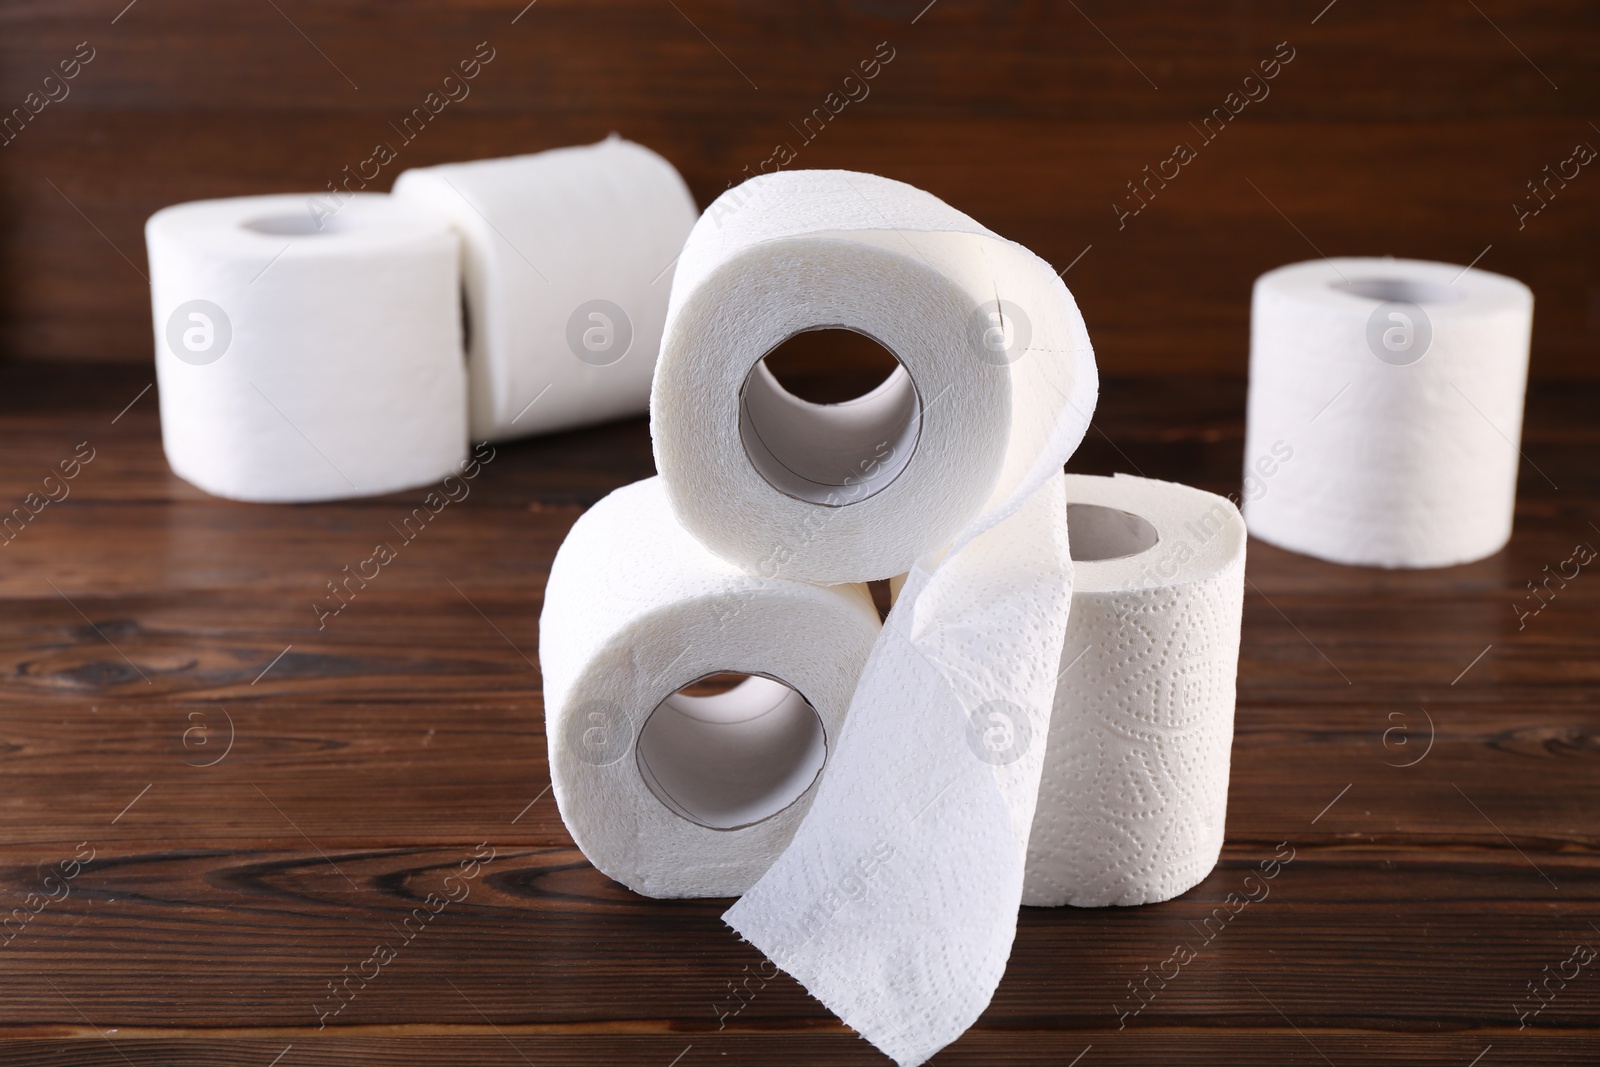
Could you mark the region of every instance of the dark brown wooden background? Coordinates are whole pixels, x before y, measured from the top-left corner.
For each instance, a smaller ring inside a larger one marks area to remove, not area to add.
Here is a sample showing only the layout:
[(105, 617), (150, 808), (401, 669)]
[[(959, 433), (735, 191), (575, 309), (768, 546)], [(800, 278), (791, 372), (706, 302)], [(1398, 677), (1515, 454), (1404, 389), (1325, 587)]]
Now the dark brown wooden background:
[[(145, 362), (151, 359), (141, 223), (161, 205), (207, 197), (318, 189), (356, 162), (483, 40), (496, 51), (464, 102), (449, 105), (373, 184), (383, 189), (403, 167), (536, 150), (597, 139), (614, 130), (655, 148), (679, 166), (702, 205), (786, 140), (800, 146), (795, 125), (885, 40), (896, 54), (862, 102), (850, 104), (792, 164), (874, 171), (923, 186), (1062, 267), (1092, 245), (1070, 274), (1106, 373), (1244, 370), (1249, 284), (1263, 270), (1317, 254), (1390, 254), (1468, 263), (1492, 244), (1480, 265), (1526, 280), (1537, 294), (1534, 374), (1592, 377), (1600, 338), (1600, 168), (1588, 166), (1519, 232), (1512, 203), (1581, 141), (1600, 147), (1600, 9), (1582, 0), (1442, 0), (1438, 2), (1150, 3), (938, 0), (778, 3), (701, 0), (537, 0), (336, 0), (98, 0), (7, 0), (0, 8), (0, 106), (9, 111), (81, 40), (97, 50), (63, 102), (49, 105), (0, 156), (0, 351), (19, 356)], [(1296, 58), (1214, 143), (1201, 147), (1192, 128), (1285, 40)], [(1200, 156), (1119, 232), (1111, 204), (1180, 140), (1196, 143)]]
[[(1281, 1064), (1590, 1065), (1600, 1060), (1600, 962), (1568, 980), (1524, 1029), (1530, 985), (1560, 971), (1576, 943), (1600, 947), (1600, 586), (1592, 568), (1537, 603), (1527, 587), (1600, 538), (1600, 382), (1593, 380), (1600, 312), (1594, 163), (1519, 232), (1511, 203), (1580, 141), (1600, 145), (1600, 8), (1574, 2), (1192, 4), (899, 2), (727, 4), (705, 0), (372, 2), (277, 0), (4, 0), (0, 10), (0, 115), (85, 40), (97, 57), (0, 155), (0, 399), (0, 506), (13, 507), (84, 440), (97, 451), (71, 491), (0, 548), (0, 915), (25, 902), (84, 841), (96, 858), (0, 952), (0, 1064), (649, 1066), (886, 1064), (783, 974), (732, 1015), (731, 985), (770, 970), (719, 921), (726, 901), (647, 901), (604, 879), (576, 851), (549, 796), (536, 651), (541, 594), (556, 546), (586, 505), (653, 470), (643, 419), (502, 446), (473, 488), (323, 631), (310, 606), (422, 493), (293, 508), (216, 501), (171, 475), (159, 449), (141, 224), (159, 206), (192, 198), (316, 189), (357, 160), (482, 40), (497, 57), (388, 169), (541, 149), (623, 132), (672, 158), (703, 202), (770, 152), (882, 40), (896, 58), (794, 163), (875, 170), (925, 187), (1066, 267), (1098, 348), (1103, 394), (1074, 471), (1142, 473), (1225, 493), (1239, 490), (1249, 283), (1264, 269), (1324, 252), (1470, 260), (1528, 281), (1539, 297), (1515, 536), (1504, 552), (1465, 567), (1404, 573), (1335, 566), (1251, 542), (1226, 843), (1218, 870), (1179, 901), (1133, 909), (1023, 909), (1011, 965), (988, 1011), (937, 1065)], [(1120, 232), (1110, 204), (1284, 40), (1297, 56), (1229, 129)], [(451, 906), (326, 1030), (316, 1024), (328, 982), (355, 968), (479, 841), (498, 852), (463, 903)], [(1283, 841), (1296, 859), (1147, 1009), (1120, 1026), (1132, 983), (1159, 966)], [(848, 396), (853, 385), (814, 348), (812, 383)]]

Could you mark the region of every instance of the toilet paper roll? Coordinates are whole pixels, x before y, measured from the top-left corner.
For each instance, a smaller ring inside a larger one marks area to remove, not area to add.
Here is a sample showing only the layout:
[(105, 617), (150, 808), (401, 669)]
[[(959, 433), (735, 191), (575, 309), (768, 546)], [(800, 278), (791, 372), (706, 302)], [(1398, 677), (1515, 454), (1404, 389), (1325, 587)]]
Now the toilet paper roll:
[(1246, 530), (1238, 511), (1227, 499), (1188, 486), (1143, 478), (1067, 475), (1065, 516), (1074, 564), (1075, 584), (1030, 842), (1023, 904), (1092, 906), (1140, 904), (1170, 899), (1199, 883), (1214, 867), (1223, 843), (1242, 608)]
[[(1070, 331), (1041, 317), (1057, 294), (1023, 288), (1011, 259), (1024, 252), (923, 191), (879, 177), (840, 171), (802, 171), (759, 177), (720, 197), (695, 226), (680, 260), (651, 401), (653, 449), (675, 511), (687, 529), (721, 557), (760, 573), (824, 582), (874, 580), (905, 572), (922, 556), (947, 544), (985, 508), (1013, 493), (1059, 410), (1086, 424), (1095, 380), (1073, 366)], [(897, 358), (899, 366), (876, 390), (847, 404), (813, 404), (788, 393), (763, 363), (766, 355), (795, 334), (829, 328), (849, 329), (872, 337)], [(1040, 378), (1042, 361), (1021, 358), (1029, 351), (1045, 353), (1060, 379)]]
[(1393, 567), (1437, 567), (1477, 560), (1498, 551), (1509, 539), (1513, 515), (1533, 301), (1527, 286), (1504, 276), (1447, 264), (1383, 258), (1342, 258), (1289, 265), (1261, 276), (1254, 285), (1244, 514), (1252, 534), (1282, 547), (1335, 562)]
[[(725, 916), (727, 922), (866, 1038), (903, 1064), (919, 1063), (967, 1029), (988, 1003), (1009, 958), (1072, 584), (1060, 470), (1086, 430), (1098, 383), (1087, 333), (1071, 296), (1050, 265), (918, 189), (863, 173), (802, 171), (763, 176), (723, 195), (698, 222), (681, 259), (651, 408), (657, 459), (674, 511), (716, 553), (759, 572), (834, 581), (909, 573), (856, 688), (847, 720), (808, 816), (781, 857)], [(896, 355), (904, 369), (861, 404), (866, 413), (826, 412), (775, 392), (756, 364), (794, 332), (825, 326), (852, 328), (876, 338)], [(757, 408), (789, 408), (787, 422)]]
[(648, 149), (614, 135), (600, 143), (513, 157), (412, 169), (399, 175), (393, 195), (447, 214), (463, 238), (472, 432), (475, 439), (501, 440), (604, 421), (645, 411), (676, 259), (697, 215), (693, 198), (672, 164)]
[[(579, 518), (555, 556), (540, 621), (540, 652), (552, 788), (572, 838), (600, 871), (637, 892), (656, 897), (733, 896), (746, 890), (786, 846), (814, 797), (814, 783), (838, 738), (856, 681), (881, 624), (870, 597), (862, 585), (819, 586), (749, 575), (707, 553), (673, 518), (659, 479), (652, 478), (615, 491)], [(679, 689), (728, 671), (751, 676), (725, 692), (679, 693)]]
[(438, 481), (466, 459), (467, 429), (459, 302), (459, 243), (444, 218), (379, 194), (356, 194), (333, 215), (312, 213), (309, 196), (279, 195), (186, 203), (159, 211), (146, 222), (163, 444), (173, 472), (213, 495), (248, 501), (299, 502), (380, 494)]

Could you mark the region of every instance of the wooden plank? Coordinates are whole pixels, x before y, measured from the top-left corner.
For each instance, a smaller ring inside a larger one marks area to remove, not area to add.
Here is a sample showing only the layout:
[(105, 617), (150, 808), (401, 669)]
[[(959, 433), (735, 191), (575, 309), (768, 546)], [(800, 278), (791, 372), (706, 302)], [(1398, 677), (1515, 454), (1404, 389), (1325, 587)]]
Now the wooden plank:
[[(1589, 124), (1600, 98), (1588, 70), (1600, 33), (1595, 11), (1573, 0), (1480, 5), (1416, 4), (1377, 16), (1345, 4), (1318, 17), (1254, 1), (1217, 11), (1012, 3), (1001, 10), (943, 2), (910, 24), (924, 4), (887, 0), (857, 7), (790, 5), (615, 3), (603, 14), (571, 1), (521, 2), (389, 4), (379, 18), (347, 5), (220, 6), (196, 0), (133, 7), (112, 26), (95, 2), (11, 4), (0, 17), (0, 99), (18, 102), (86, 36), (98, 50), (60, 103), (47, 105), (0, 154), (6, 209), (0, 217), (0, 351), (148, 363), (151, 346), (141, 224), (158, 207), (188, 199), (323, 188), (383, 141), (397, 142), (398, 157), (370, 186), (382, 191), (403, 167), (544, 149), (621, 132), (659, 149), (680, 167), (702, 205), (789, 143), (797, 166), (869, 169), (924, 186), (1064, 268), (1084, 254), (1068, 278), (1086, 310), (1106, 369), (1130, 373), (1188, 370), (1243, 373), (1250, 281), (1265, 269), (1318, 254), (1396, 254), (1467, 263), (1492, 244), (1481, 265), (1525, 279), (1539, 295), (1535, 374), (1593, 377), (1595, 248), (1577, 237), (1596, 228), (1593, 184), (1581, 176), (1542, 187), (1549, 208), (1520, 223), (1513, 202), (1539, 205), (1527, 185), (1599, 137)], [(406, 141), (392, 127), (485, 39), (498, 51), (464, 97)], [(1286, 39), (1296, 56), (1213, 142), (1195, 128)], [(884, 39), (896, 57), (814, 137), (802, 123)], [(1169, 182), (1147, 177), (1182, 141), (1199, 154)], [(1117, 214), (1149, 197), (1150, 206), (1120, 225)]]
[[(1564, 160), (1577, 139), (1600, 139), (1579, 119), (1488, 119), (1471, 126), (1242, 120), (1155, 194), (1136, 217), (1118, 218), (1142, 202), (1127, 185), (1172, 154), (1174, 143), (1199, 141), (1186, 122), (1122, 123), (995, 118), (977, 127), (949, 118), (913, 123), (863, 108), (805, 150), (798, 167), (866, 169), (923, 186), (1066, 269), (1107, 373), (1192, 372), (1245, 373), (1250, 283), (1266, 269), (1319, 255), (1397, 255), (1467, 263), (1493, 244), (1480, 266), (1524, 279), (1539, 295), (1534, 372), (1563, 378), (1589, 375), (1593, 324), (1587, 307), (1594, 252), (1572, 236), (1595, 228), (1597, 199), (1578, 180), (1521, 230), (1511, 205), (1544, 165)], [(204, 114), (177, 126), (167, 115), (62, 112), (24, 152), (8, 158), (16, 212), (0, 222), (0, 262), (12, 291), (5, 337), (11, 351), (149, 362), (151, 346), (142, 223), (159, 207), (185, 200), (266, 192), (314, 192), (364, 152), (383, 125), (368, 117), (328, 116), (311, 127), (292, 113), (253, 117), (249, 124)], [(407, 148), (400, 167), (533, 150), (598, 139), (619, 124), (611, 120), (480, 117), (462, 113)], [(731, 131), (710, 147), (659, 121), (624, 124), (623, 131), (679, 163), (702, 205), (771, 152), (773, 139), (792, 135), (781, 118)], [(148, 152), (152, 162), (109, 187), (93, 179), (94, 172)], [(262, 175), (264, 150), (293, 160)], [(192, 158), (196, 141), (213, 147), (201, 159)], [(1013, 161), (997, 174), (990, 159)]]
[[(12, 703), (0, 718), (8, 764), (3, 802), (9, 843), (61, 847), (107, 834), (148, 842), (182, 840), (196, 847), (303, 845), (302, 832), (323, 847), (366, 848), (459, 842), (480, 835), (540, 846), (570, 843), (544, 790), (549, 780), (536, 677), (525, 667), (494, 672), (506, 689), (480, 702), (400, 695), (379, 701), (204, 698), (191, 692), (133, 702), (84, 698)], [(1427, 713), (1391, 694), (1338, 703), (1310, 696), (1292, 703), (1262, 704), (1247, 693), (1238, 710), (1229, 827), (1232, 838), (1261, 841), (1299, 831), (1338, 796), (1315, 832), (1401, 848), (1416, 847), (1432, 834), (1494, 848), (1510, 847), (1504, 833), (1532, 857), (1597, 847), (1593, 745), (1600, 723), (1589, 695), (1559, 703), (1432, 701)], [(417, 672), (403, 679), (415, 690), (440, 683)], [(1286, 760), (1285, 752), (1311, 753), (1306, 759)]]
[[(653, 1067), (699, 1067), (711, 1063), (757, 1063), (774, 1067), (809, 1067), (818, 1063), (878, 1067), (887, 1061), (854, 1035), (783, 1031), (627, 1035), (549, 1036), (510, 1026), (442, 1036), (418, 1035), (404, 1028), (384, 1028), (372, 1034), (327, 1036), (292, 1031), (180, 1038), (123, 1029), (113, 1037), (115, 1048), (82, 1025), (83, 1037), (14, 1042), (14, 1063), (74, 1067), (84, 1064), (263, 1066), (290, 1046), (284, 1065), (304, 1056), (342, 1067), (427, 1065), (456, 1060), (491, 1066), (641, 1064)], [(1466, 1065), (1492, 1047), (1480, 1062), (1487, 1067), (1499, 1053), (1512, 1048), (1520, 1063), (1585, 1067), (1591, 1063), (1596, 1030), (1508, 1033), (1498, 1028), (1446, 1034), (1338, 1033), (1286, 1026), (1274, 1015), (1274, 1027), (1246, 1034), (1197, 1026), (1158, 1032), (1078, 1032), (972, 1031), (932, 1061), (943, 1067), (988, 1067), (996, 1062), (1029, 1067), (1072, 1067), (1075, 1056), (1083, 1067), (1093, 1064), (1181, 1063), (1198, 1067), (1234, 1067), (1242, 1061), (1290, 1065)]]
[(1487, 115), (1589, 115), (1598, 91), (1588, 78), (1597, 24), (1592, 8), (1576, 0), (1502, 0), (1478, 11), (1422, 2), (1383, 12), (1306, 5), (1292, 10), (1261, 0), (1247, 0), (1222, 10), (1168, 4), (1158, 10), (1011, 0), (997, 7), (922, 0), (882, 0), (856, 5), (746, 5), (730, 0), (692, 0), (673, 7), (644, 0), (611, 0), (602, 7), (571, 0), (441, 0), (384, 5), (380, 17), (360, 4), (283, 0), (277, 7), (223, 8), (197, 0), (138, 6), (111, 22), (121, 8), (88, 0), (18, 0), (0, 14), (5, 99), (19, 98), (87, 36), (99, 52), (71, 90), (75, 106), (99, 110), (352, 112), (408, 108), (485, 38), (511, 62), (491, 61), (463, 110), (762, 113), (775, 105), (813, 105), (883, 39), (891, 41), (915, 88), (894, 105), (903, 113), (1058, 117), (1065, 112), (1102, 109), (1133, 117), (1187, 117), (1216, 105), (1286, 39), (1297, 53), (1286, 71), (1306, 86), (1288, 107), (1293, 117), (1369, 118), (1389, 112), (1432, 119)]
[[(73, 1001), (93, 1006), (100, 1025), (316, 1028), (325, 1014), (329, 1026), (503, 1023), (713, 1031), (731, 1015), (741, 1027), (833, 1025), (827, 1011), (728, 932), (718, 918), (729, 901), (650, 901), (606, 880), (571, 847), (517, 847), (466, 841), (440, 848), (125, 851), (101, 835), (104, 844), (60, 851), (8, 848), (0, 872), (7, 897), (43, 892), (43, 877), (75, 854), (94, 857), (68, 883), (65, 898), (41, 908), (6, 946), (0, 992), (18, 1022), (74, 1025)], [(1273, 1003), (1302, 1026), (1334, 1030), (1453, 1031), (1477, 1026), (1514, 1027), (1526, 986), (1595, 938), (1600, 866), (1592, 853), (1539, 857), (1553, 890), (1512, 849), (1433, 843), (1408, 849), (1300, 842), (1230, 844), (1221, 866), (1199, 887), (1172, 903), (1131, 909), (1023, 909), (1010, 968), (981, 1025), (1029, 1030), (1276, 1026)], [(1556, 1030), (1593, 1025), (1600, 987), (1574, 979), (1536, 1019)], [(489, 857), (473, 876), (460, 873), (473, 856)], [(1287, 860), (1263, 881), (1262, 865), (1276, 856)], [(1169, 961), (1179, 945), (1193, 957), (1180, 965)], [(336, 997), (327, 986), (356, 974)], [(749, 978), (740, 1000), (727, 989)], [(1128, 983), (1145, 988), (1143, 1007)]]
[[(12, 366), (0, 371), (0, 445), (11, 458), (0, 485), (14, 500), (86, 436), (99, 450), (73, 488), (0, 552), (0, 904), (17, 909), (0, 952), (0, 1057), (9, 1062), (270, 1062), (279, 1052), (334, 1064), (453, 1055), (564, 1063), (759, 1058), (761, 1062), (883, 1062), (719, 921), (725, 901), (649, 901), (608, 882), (576, 852), (548, 793), (535, 653), (541, 585), (561, 535), (588, 502), (651, 469), (643, 421), (502, 447), (459, 504), (452, 504), (322, 631), (309, 604), (321, 586), (416, 499), (414, 494), (302, 507), (245, 506), (207, 498), (165, 471), (150, 395), (117, 417), (149, 380), (140, 369)], [(1336, 567), (1252, 542), (1227, 843), (1221, 866), (1181, 900), (1134, 910), (1023, 909), (1012, 963), (989, 1011), (939, 1062), (1071, 1063), (1201, 1062), (1469, 1063), (1486, 1049), (1513, 1062), (1580, 1063), (1593, 1052), (1600, 986), (1576, 977), (1522, 1030), (1529, 986), (1600, 935), (1598, 586), (1576, 578), (1520, 630), (1511, 603), (1586, 533), (1600, 450), (1593, 386), (1534, 390), (1516, 538), (1503, 554), (1470, 566), (1412, 573)], [(1227, 491), (1238, 487), (1240, 380), (1110, 378), (1077, 470), (1139, 470)], [(468, 890), (406, 939), (404, 919), (482, 844), (496, 850)], [(393, 941), (396, 957), (321, 1031), (319, 1014), (337, 1005), (327, 987)], [(1254, 903), (1263, 860), (1294, 853)], [(93, 849), (62, 900), (59, 871)], [(1169, 961), (1180, 944), (1195, 953), (1173, 978)]]

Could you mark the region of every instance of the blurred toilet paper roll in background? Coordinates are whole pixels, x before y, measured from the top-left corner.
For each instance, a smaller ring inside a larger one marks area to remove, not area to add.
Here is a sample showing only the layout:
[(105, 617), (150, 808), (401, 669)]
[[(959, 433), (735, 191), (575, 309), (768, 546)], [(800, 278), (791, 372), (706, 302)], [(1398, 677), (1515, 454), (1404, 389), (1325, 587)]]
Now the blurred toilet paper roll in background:
[(1445, 566), (1480, 559), (1501, 549), (1511, 535), (1533, 303), (1528, 287), (1508, 277), (1447, 264), (1384, 258), (1341, 258), (1293, 264), (1264, 274), (1254, 283), (1244, 515), (1252, 533), (1276, 545), (1336, 562), (1393, 567)]
[(467, 458), (467, 428), (459, 294), (459, 240), (441, 215), (376, 194), (356, 194), (334, 215), (319, 219), (307, 209), (309, 196), (279, 195), (196, 202), (169, 207), (151, 216), (146, 225), (164, 449), (175, 473), (214, 495), (249, 501), (299, 502), (387, 493), (440, 480)]
[[(1086, 424), (1095, 382), (1071, 363), (1072, 338), (1040, 315), (1054, 295), (1028, 303), (1015, 269), (994, 260), (995, 247), (1017, 248), (924, 191), (872, 175), (838, 171), (799, 171), (762, 176), (724, 194), (698, 221), (680, 259), (651, 404), (655, 457), (675, 511), (688, 529), (721, 557), (760, 573), (824, 582), (875, 580), (907, 571), (917, 559), (946, 545), (990, 503), (1006, 498), (1028, 469), (1057, 413), (1065, 407)], [(849, 329), (877, 341), (899, 364), (872, 392), (843, 404), (813, 404), (788, 392), (763, 358), (796, 334), (821, 329)], [(1061, 372), (1054, 380), (1038, 366), (1046, 360)], [(1023, 360), (1030, 350), (1045, 360)]]
[(477, 439), (500, 440), (609, 420), (645, 410), (676, 260), (697, 214), (693, 198), (673, 166), (651, 150), (613, 135), (600, 143), (521, 156), (412, 169), (401, 173), (394, 186), (395, 197), (438, 210), (449, 218), (463, 237), (472, 435)]
[(615, 491), (579, 518), (555, 557), (540, 620), (540, 650), (552, 786), (563, 818), (578, 845), (599, 870), (637, 892), (656, 897), (735, 896), (744, 892), (787, 845), (812, 800), (814, 784), (838, 738), (855, 683), (881, 625), (867, 590), (859, 585), (820, 586), (749, 575), (713, 556), (689, 536), (674, 519), (659, 478), (652, 478)]
[(1241, 625), (1246, 531), (1238, 511), (1227, 499), (1188, 486), (1142, 478), (1066, 475), (1066, 522), (1074, 565), (1072, 603), (1028, 854), (1023, 904), (1092, 906), (1140, 904), (1170, 899), (1199, 883), (1214, 867), (1223, 843)]

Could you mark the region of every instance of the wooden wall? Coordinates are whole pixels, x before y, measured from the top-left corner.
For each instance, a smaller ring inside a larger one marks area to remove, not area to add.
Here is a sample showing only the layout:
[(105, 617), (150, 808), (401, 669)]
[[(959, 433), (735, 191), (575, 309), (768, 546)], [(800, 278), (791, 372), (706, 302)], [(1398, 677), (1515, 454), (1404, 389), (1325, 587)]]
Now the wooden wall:
[[(399, 153), (371, 185), (384, 190), (403, 167), (584, 143), (617, 130), (675, 161), (702, 204), (789, 144), (797, 167), (871, 170), (923, 186), (1064, 268), (1083, 308), (1105, 373), (1244, 372), (1250, 281), (1265, 269), (1321, 254), (1395, 254), (1468, 263), (1521, 277), (1536, 290), (1535, 375), (1593, 377), (1600, 330), (1600, 161), (1585, 167), (1520, 226), (1514, 202), (1535, 206), (1526, 184), (1600, 138), (1600, 6), (1569, 0), (1149, 4), (870, 0), (794, 3), (706, 0), (427, 0), (8, 0), (0, 9), (0, 109), (55, 95), (0, 148), (0, 352), (13, 357), (139, 362), (151, 359), (142, 221), (161, 205), (198, 198), (319, 189), (387, 140)], [(447, 104), (409, 144), (392, 129), (483, 42), (493, 51), (463, 99)], [(1119, 220), (1115, 203), (1136, 206), (1126, 187), (1183, 142), (1197, 153), (1139, 214)], [(1193, 127), (1245, 87), (1257, 96), (1208, 144)], [(795, 128), (834, 91), (857, 95), (808, 143)], [(44, 82), (83, 42), (94, 56), (68, 81)], [(893, 56), (863, 88), (843, 79), (876, 54)], [(1292, 53), (1271, 81), (1244, 83), (1263, 61)]]

